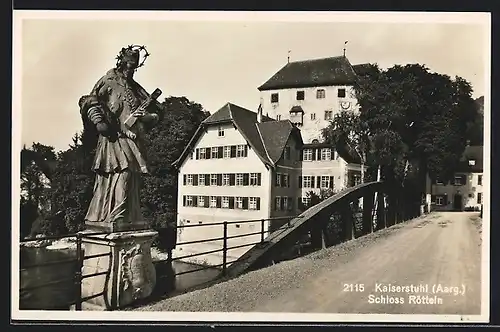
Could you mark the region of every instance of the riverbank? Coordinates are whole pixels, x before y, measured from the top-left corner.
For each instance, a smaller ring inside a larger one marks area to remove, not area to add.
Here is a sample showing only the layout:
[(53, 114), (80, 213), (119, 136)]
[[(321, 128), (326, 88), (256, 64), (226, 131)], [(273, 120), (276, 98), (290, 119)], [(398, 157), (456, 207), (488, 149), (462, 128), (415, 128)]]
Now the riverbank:
[[(32, 240), (21, 242), (20, 245), (21, 248), (42, 248), (48, 250), (55, 251), (59, 251), (76, 250), (77, 245), (75, 237), (71, 237), (54, 240), (50, 240), (42, 239), (42, 236), (37, 236)], [(159, 261), (163, 261), (168, 259), (168, 252), (163, 251), (155, 247), (151, 247), (151, 254), (153, 262)]]
[(64, 238), (56, 240), (51, 240), (43, 239), (43, 235), (37, 235), (34, 239), (30, 240), (26, 240), (20, 243), (20, 248), (44, 248), (50, 250), (59, 250), (76, 249), (76, 238), (72, 237)]

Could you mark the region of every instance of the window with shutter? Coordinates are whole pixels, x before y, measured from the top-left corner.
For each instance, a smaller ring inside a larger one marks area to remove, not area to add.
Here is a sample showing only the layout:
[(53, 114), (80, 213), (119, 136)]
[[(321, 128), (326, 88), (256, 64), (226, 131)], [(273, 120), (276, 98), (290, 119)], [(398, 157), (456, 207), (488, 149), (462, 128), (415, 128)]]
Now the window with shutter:
[(236, 204), (236, 208), (239, 209), (243, 209), (243, 197), (236, 197), (236, 201), (235, 199)]
[(223, 158), (230, 158), (231, 156), (231, 146), (224, 146), (223, 149), (224, 150), (223, 154)]
[(199, 148), (196, 148), (196, 160), (200, 159), (200, 153)]
[(287, 209), (288, 211), (287, 203), (288, 205), (288, 201), (287, 197), (281, 197), (281, 204), (282, 210), (286, 211)]
[(236, 176), (236, 186), (242, 186), (243, 184), (243, 180), (244, 178), (243, 173), (237, 173)]
[(198, 186), (198, 174), (194, 174), (193, 177), (193, 186)]
[(234, 197), (229, 197), (229, 209), (234, 209), (234, 205), (235, 201)]
[(316, 160), (316, 153), (317, 149), (311, 149), (312, 153), (311, 156), (311, 160), (314, 161)]
[(329, 188), (332, 189), (334, 188), (334, 177), (332, 176), (330, 176), (329, 184)]
[(235, 177), (236, 177), (234, 173), (230, 174), (230, 186), (234, 186), (235, 184)]
[(211, 158), (213, 159), (218, 158), (218, 148), (216, 147), (212, 147), (211, 150)]
[(221, 145), (219, 148), (218, 146), (218, 151), (217, 156), (219, 159), (223, 158), (223, 148)]
[(186, 200), (187, 202), (186, 195), (183, 195), (183, 205), (185, 208), (186, 204)]
[(247, 197), (243, 197), (242, 200), (242, 209), (248, 209), (249, 198)]
[(209, 148), (205, 148), (205, 157), (206, 159), (210, 159), (211, 155), (211, 149)]
[(244, 157), (247, 157), (248, 155), (248, 147), (246, 144), (244, 147)]
[(261, 186), (261, 173), (258, 173), (257, 178), (257, 185), (260, 186)]
[(222, 185), (225, 186), (229, 186), (230, 184), (230, 174), (224, 173), (222, 178)]
[(258, 177), (257, 173), (250, 173), (249, 178), (249, 185), (254, 186), (258, 185), (257, 184), (257, 177)]
[(302, 176), (299, 176), (298, 179), (298, 187), (301, 188), (302, 188)]
[(208, 196), (204, 196), (204, 207), (208, 208), (210, 203), (209, 202), (210, 197)]
[(260, 210), (260, 197), (257, 197), (256, 200), (257, 200), (256, 203), (257, 206), (256, 207), (257, 210)]
[(210, 184), (210, 174), (205, 174), (205, 186), (209, 186)]
[(187, 180), (187, 176), (185, 173), (183, 176), (183, 185), (186, 185)]
[(319, 188), (321, 187), (321, 178), (322, 177), (318, 176), (316, 178), (316, 187)]
[(222, 174), (217, 174), (217, 186), (222, 186)]
[(198, 198), (199, 197), (195, 196), (193, 198), (193, 206), (197, 206), (198, 204)]
[(292, 211), (293, 209), (293, 201), (292, 197), (287, 197), (287, 201), (288, 201), (287, 203), (288, 211)]
[(243, 184), (244, 186), (248, 186), (249, 184), (249, 173), (244, 173), (243, 176)]
[(216, 198), (216, 206), (217, 208), (221, 208), (221, 198), (222, 197), (218, 196)]
[(274, 186), (280, 186), (281, 174), (279, 173), (275, 173), (274, 180)]
[(313, 176), (310, 177), (311, 181), (311, 188), (315, 188), (315, 177)]
[(230, 148), (230, 156), (231, 158), (235, 158), (236, 156), (236, 145), (232, 145)]

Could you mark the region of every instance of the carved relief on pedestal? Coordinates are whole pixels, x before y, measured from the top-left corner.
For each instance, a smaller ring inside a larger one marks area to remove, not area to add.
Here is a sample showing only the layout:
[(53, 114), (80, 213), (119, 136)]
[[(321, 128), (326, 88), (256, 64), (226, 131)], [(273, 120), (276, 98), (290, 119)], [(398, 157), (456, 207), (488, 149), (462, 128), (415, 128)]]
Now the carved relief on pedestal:
[(127, 251), (124, 249), (121, 250), (121, 265), (123, 286), (123, 291), (132, 293), (133, 300), (135, 300), (149, 296), (152, 292), (156, 281), (156, 275), (154, 266), (149, 255), (140, 244), (137, 244)]

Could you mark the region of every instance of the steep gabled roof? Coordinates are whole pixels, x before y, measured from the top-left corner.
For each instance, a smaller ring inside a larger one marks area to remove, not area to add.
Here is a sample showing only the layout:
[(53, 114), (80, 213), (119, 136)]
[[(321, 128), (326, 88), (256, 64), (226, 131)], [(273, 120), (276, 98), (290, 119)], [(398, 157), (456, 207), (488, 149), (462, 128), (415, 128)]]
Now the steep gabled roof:
[[(483, 158), (483, 146), (467, 146), (464, 151), (461, 158), (459, 166), (457, 171), (462, 172), (483, 172), (484, 163)], [(469, 160), (475, 160), (475, 165), (469, 165)]]
[(257, 127), (260, 133), (261, 138), (268, 156), (268, 157), (274, 165), (279, 161), (283, 153), (285, 147), (291, 135), (295, 135), (295, 137), (301, 146), (303, 144), (300, 132), (289, 120), (281, 120), (279, 121), (272, 121), (257, 123)]
[[(205, 129), (209, 126), (225, 123), (232, 123), (242, 135), (264, 164), (274, 167), (275, 164), (281, 156), (286, 143), (291, 134), (298, 131), (289, 120), (276, 121), (266, 116), (262, 115), (262, 123), (257, 123), (257, 113), (231, 103), (227, 103), (223, 107), (203, 121), (180, 156), (172, 165), (179, 166), (185, 159)], [(300, 134), (298, 136), (301, 142)]]
[(296, 88), (305, 87), (353, 84), (356, 79), (356, 75), (355, 71), (346, 57), (342, 56), (291, 62), (284, 66), (267, 81), (257, 89), (261, 91), (276, 89)]

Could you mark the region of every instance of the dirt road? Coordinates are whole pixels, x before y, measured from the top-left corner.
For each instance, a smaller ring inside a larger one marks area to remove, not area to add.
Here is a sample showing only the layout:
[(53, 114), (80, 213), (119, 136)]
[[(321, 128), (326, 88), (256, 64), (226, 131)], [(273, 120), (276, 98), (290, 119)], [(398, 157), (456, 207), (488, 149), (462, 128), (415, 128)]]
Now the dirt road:
[(411, 221), (298, 259), (281, 263), (208, 288), (165, 300), (135, 310), (160, 311), (241, 311), (264, 312), (352, 313), (421, 314), (452, 314), (471, 315), (480, 314), (481, 264), (481, 243), (478, 213), (466, 213), (441, 212)]

